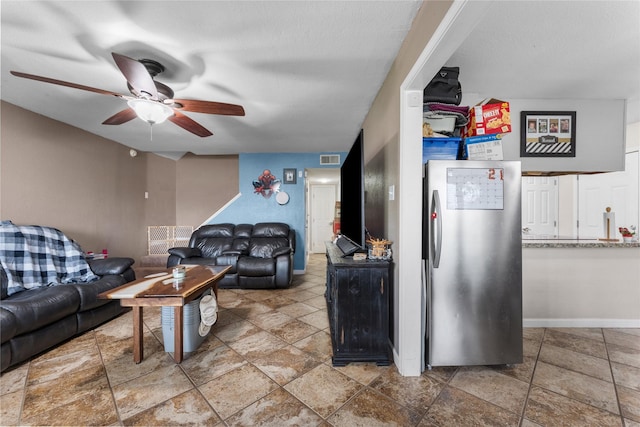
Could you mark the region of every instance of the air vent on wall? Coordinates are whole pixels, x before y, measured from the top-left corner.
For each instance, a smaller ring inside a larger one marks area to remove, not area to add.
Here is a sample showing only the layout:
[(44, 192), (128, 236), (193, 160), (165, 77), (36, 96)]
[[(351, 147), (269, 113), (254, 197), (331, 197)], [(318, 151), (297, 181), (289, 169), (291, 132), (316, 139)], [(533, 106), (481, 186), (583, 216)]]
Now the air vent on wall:
[(320, 164), (323, 165), (340, 165), (340, 155), (338, 154), (334, 154), (332, 155), (320, 155)]

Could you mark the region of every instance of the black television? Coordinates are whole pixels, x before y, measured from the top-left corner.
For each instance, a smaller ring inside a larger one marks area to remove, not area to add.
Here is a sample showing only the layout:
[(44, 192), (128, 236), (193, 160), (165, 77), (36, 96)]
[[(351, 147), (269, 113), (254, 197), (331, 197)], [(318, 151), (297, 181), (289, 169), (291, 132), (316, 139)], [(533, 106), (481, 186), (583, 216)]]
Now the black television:
[(360, 247), (356, 249), (350, 247), (354, 253), (357, 249), (362, 250), (366, 247), (365, 225), (364, 160), (363, 130), (361, 130), (347, 155), (340, 169), (341, 209), (340, 228), (340, 234), (349, 239)]

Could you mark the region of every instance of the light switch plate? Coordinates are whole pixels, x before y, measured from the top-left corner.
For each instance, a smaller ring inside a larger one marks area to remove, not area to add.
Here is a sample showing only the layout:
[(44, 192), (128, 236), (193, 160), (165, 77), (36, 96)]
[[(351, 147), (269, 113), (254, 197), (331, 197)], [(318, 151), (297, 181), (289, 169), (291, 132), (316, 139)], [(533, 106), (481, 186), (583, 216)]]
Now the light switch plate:
[(423, 97), (421, 92), (413, 91), (409, 93), (408, 94), (408, 106), (411, 107), (422, 107), (423, 105)]

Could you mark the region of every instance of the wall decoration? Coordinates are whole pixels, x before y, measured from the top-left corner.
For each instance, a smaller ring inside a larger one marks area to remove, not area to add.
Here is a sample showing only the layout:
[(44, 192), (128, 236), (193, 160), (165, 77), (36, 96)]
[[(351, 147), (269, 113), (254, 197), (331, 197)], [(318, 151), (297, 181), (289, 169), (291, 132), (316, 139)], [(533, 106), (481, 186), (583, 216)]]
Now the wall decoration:
[(281, 181), (274, 176), (269, 169), (264, 169), (263, 173), (257, 179), (252, 182), (254, 189), (254, 193), (259, 194), (266, 198), (270, 198), (273, 193), (278, 192), (281, 184)]
[(279, 205), (284, 205), (288, 203), (290, 199), (289, 194), (283, 191), (279, 191), (276, 196), (276, 200)]
[(296, 178), (297, 172), (295, 168), (285, 168), (283, 170), (284, 184), (296, 184), (297, 179)]
[(576, 111), (563, 112), (521, 111), (521, 136), (520, 157), (575, 157), (576, 153), (575, 141), (576, 127)]

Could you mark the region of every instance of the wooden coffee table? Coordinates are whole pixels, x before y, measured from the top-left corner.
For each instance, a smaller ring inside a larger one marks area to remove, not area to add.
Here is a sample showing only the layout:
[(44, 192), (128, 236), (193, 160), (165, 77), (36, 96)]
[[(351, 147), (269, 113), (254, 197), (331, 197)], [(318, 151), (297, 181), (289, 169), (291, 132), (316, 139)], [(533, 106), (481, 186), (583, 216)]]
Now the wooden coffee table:
[(136, 280), (98, 295), (99, 298), (110, 299), (119, 299), (123, 307), (133, 307), (133, 317), (134, 363), (140, 363), (143, 359), (143, 307), (174, 306), (174, 360), (179, 364), (183, 359), (183, 313), (184, 305), (199, 297), (207, 290), (212, 288), (217, 298), (217, 284), (231, 267), (225, 266), (186, 265), (186, 275), (183, 279), (175, 280), (172, 275), (172, 269), (168, 269), (166, 273), (161, 273)]

